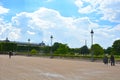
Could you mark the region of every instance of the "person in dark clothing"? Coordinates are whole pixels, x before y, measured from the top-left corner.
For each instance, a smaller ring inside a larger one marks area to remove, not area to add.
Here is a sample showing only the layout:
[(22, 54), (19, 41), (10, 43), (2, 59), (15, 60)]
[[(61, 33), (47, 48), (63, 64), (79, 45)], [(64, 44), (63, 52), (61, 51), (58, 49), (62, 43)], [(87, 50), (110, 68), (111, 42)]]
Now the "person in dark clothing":
[(9, 53), (9, 57), (10, 59), (13, 54), (11, 50)]
[(113, 55), (111, 55), (110, 58), (111, 66), (115, 66), (115, 59)]
[(103, 59), (104, 64), (108, 64), (108, 56), (106, 54), (105, 57)]

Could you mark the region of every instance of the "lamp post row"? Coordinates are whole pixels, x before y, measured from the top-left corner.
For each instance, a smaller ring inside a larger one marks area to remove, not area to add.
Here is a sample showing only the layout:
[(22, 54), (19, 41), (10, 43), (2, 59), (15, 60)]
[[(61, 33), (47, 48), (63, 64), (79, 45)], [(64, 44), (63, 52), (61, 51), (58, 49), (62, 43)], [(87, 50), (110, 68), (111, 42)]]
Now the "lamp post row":
[[(90, 33), (91, 33), (91, 61), (94, 61), (94, 56), (93, 58), (94, 53), (92, 48), (93, 42), (93, 37), (94, 31), (92, 29)], [(53, 36), (52, 35), (50, 36), (51, 42), (51, 49), (50, 54), (51, 52), (51, 58), (53, 58), (52, 45)], [(30, 46), (30, 39), (28, 39), (28, 42)], [(29, 51), (29, 47), (28, 50)], [(29, 56), (29, 52), (28, 53)]]

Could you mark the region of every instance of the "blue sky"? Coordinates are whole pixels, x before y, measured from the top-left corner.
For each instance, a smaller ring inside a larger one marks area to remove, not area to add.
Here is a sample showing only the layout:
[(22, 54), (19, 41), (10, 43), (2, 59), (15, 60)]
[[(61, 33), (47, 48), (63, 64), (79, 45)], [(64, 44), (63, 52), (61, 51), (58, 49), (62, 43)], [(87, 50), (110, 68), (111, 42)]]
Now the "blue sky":
[(78, 48), (85, 45), (85, 39), (87, 42), (87, 44), (90, 48), (91, 42), (91, 36), (90, 32), (92, 28), (94, 31), (94, 44), (96, 43), (101, 45), (102, 47), (106, 48), (112, 45), (115, 40), (120, 39), (120, 4), (120, 0), (0, 0), (0, 39), (3, 40), (7, 37), (12, 41), (17, 41), (26, 42), (30, 37), (30, 42), (35, 43), (39, 43), (43, 41), (48, 45), (50, 45), (50, 36), (53, 35), (53, 42), (59, 42), (63, 43), (68, 44), (69, 47)]

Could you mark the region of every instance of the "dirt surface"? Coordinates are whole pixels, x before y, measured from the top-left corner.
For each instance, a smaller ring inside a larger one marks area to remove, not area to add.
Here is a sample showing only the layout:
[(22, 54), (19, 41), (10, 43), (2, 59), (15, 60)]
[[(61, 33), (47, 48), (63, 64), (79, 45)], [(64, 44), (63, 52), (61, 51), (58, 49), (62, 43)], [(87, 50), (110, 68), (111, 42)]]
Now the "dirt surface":
[(69, 60), (57, 59), (53, 59), (37, 57), (18, 56), (14, 56), (10, 59), (9, 60), (8, 55), (0, 55), (0, 80), (120, 80), (120, 64), (116, 64), (116, 66), (104, 65), (103, 63), (99, 62), (82, 61), (80, 60)]

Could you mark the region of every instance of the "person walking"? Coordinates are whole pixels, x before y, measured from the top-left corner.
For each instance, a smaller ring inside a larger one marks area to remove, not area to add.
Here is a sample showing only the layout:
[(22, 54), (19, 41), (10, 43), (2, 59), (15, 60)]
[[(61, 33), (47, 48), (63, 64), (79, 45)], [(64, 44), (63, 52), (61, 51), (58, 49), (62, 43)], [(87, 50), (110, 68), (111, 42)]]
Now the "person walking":
[(115, 66), (115, 59), (113, 54), (112, 56), (111, 54), (110, 59), (111, 66)]
[(108, 58), (107, 54), (106, 54), (103, 59), (103, 63), (106, 64), (108, 64)]
[(9, 53), (9, 57), (10, 59), (12, 55), (13, 55), (11, 50)]

